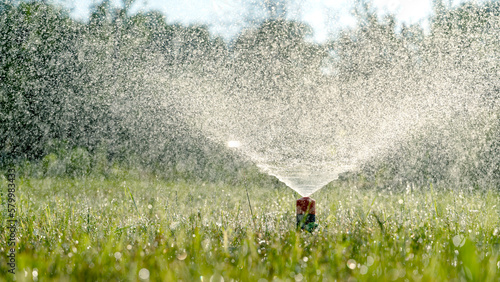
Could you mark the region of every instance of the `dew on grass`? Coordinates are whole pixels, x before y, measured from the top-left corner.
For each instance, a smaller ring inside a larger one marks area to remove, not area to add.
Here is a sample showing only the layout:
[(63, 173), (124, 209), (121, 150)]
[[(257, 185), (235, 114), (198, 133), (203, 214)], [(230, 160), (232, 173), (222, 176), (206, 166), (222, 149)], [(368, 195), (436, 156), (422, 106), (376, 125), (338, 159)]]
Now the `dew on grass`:
[(372, 256), (368, 256), (367, 259), (366, 265), (369, 266), (373, 265), (374, 261), (375, 261), (373, 257)]
[(172, 222), (169, 227), (170, 227), (171, 230), (175, 230), (176, 229), (180, 226), (180, 222)]
[(148, 269), (144, 268), (142, 268), (139, 272), (138, 274), (140, 279), (143, 280), (148, 280), (150, 275), (150, 273)]
[(177, 255), (177, 259), (181, 261), (185, 260), (186, 259), (188, 255), (187, 252), (184, 251), (182, 252), (181, 253)]
[(463, 236), (459, 234), (459, 235), (454, 236), (452, 240), (453, 240), (453, 245), (454, 243), (455, 247), (461, 247), (465, 244), (466, 238)]
[(356, 267), (356, 261), (353, 259), (349, 259), (347, 262), (347, 264), (348, 268), (353, 269), (357, 268)]

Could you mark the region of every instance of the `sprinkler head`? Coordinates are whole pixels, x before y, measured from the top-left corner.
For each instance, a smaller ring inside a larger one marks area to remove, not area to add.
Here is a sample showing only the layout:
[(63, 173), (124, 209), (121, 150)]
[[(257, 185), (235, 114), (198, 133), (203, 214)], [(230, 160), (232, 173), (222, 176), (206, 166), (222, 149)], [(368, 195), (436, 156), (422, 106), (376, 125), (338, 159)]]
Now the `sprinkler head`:
[(297, 217), (297, 228), (304, 229), (311, 232), (318, 226), (315, 222), (315, 200), (309, 197), (303, 197), (298, 199), (296, 203)]

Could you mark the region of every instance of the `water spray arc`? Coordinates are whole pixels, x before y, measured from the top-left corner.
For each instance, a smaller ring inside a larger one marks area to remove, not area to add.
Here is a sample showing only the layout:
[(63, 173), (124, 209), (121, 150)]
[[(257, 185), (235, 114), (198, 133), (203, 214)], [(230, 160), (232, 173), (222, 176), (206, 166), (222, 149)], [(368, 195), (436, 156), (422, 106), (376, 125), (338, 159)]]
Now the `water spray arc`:
[[(305, 198), (297, 200), (297, 225), (304, 230), (308, 223), (315, 223), (315, 213), (308, 209), (300, 209), (302, 201), (332, 181), (348, 179), (358, 173), (365, 174), (382, 188), (405, 183), (424, 184), (428, 181), (464, 185), (498, 183), (497, 170), (488, 168), (498, 166), (497, 145), (489, 136), (498, 135), (498, 93), (492, 72), (497, 66), (490, 59), (498, 57), (498, 49), (485, 46), (496, 46), (497, 32), (485, 25), (469, 36), (457, 26), (452, 33), (446, 27), (450, 25), (435, 23), (429, 36), (417, 27), (398, 32), (391, 23), (377, 20), (366, 27), (364, 21), (328, 46), (322, 46), (308, 43), (298, 27), (284, 21), (268, 21), (258, 28), (239, 37), (229, 54), (216, 69), (225, 71), (208, 75), (197, 74), (169, 82), (172, 89), (181, 89), (166, 100), (172, 108), (179, 109), (183, 120), (215, 143), (224, 144), (258, 167), (260, 172), (273, 176)], [(489, 26), (498, 26), (498, 17), (487, 19)], [(471, 19), (471, 27), (481, 24)], [(463, 175), (471, 175), (466, 182)]]
[[(304, 196), (296, 201), (296, 209), (297, 229), (306, 230), (311, 232), (317, 227), (315, 214), (316, 214), (315, 210), (316, 206), (316, 201), (308, 196)], [(245, 184), (245, 189), (254, 229), (256, 230), (255, 216), (254, 215), (247, 187)], [(231, 140), (226, 143), (229, 148), (236, 149), (241, 147), (241, 142), (236, 140)], [(290, 187), (295, 187), (294, 185), (290, 185), (286, 180), (280, 179)], [(320, 185), (319, 188), (322, 186), (324, 185)]]

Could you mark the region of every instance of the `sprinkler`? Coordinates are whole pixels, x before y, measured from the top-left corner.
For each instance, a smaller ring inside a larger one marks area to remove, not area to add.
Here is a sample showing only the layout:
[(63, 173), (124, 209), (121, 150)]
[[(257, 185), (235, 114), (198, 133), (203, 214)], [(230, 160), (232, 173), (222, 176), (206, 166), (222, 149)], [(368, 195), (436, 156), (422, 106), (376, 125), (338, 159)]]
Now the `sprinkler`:
[(296, 203), (297, 217), (297, 228), (311, 232), (318, 226), (315, 222), (315, 200), (309, 197), (303, 197), (298, 199)]

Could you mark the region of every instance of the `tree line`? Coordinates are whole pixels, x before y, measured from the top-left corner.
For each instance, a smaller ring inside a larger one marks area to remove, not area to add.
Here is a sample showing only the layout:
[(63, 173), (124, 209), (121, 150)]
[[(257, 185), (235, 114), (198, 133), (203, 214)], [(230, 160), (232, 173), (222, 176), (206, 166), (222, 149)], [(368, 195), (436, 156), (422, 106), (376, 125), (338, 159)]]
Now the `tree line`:
[[(88, 22), (75, 21), (64, 9), (44, 2), (4, 2), (0, 7), (0, 142), (0, 162), (4, 165), (11, 161), (47, 162), (45, 171), (50, 170), (52, 159), (66, 157), (69, 164), (61, 167), (62, 172), (88, 173), (101, 157), (105, 163), (119, 162), (142, 166), (172, 174), (179, 174), (213, 179), (237, 172), (244, 162), (231, 152), (209, 140), (187, 119), (180, 99), (191, 92), (206, 87), (223, 95), (245, 95), (271, 101), (289, 102), (294, 92), (310, 93), (335, 88), (339, 100), (355, 96), (368, 104), (389, 100), (395, 101), (406, 95), (424, 95), (430, 86), (440, 90), (438, 81), (446, 84), (446, 91), (470, 91), (476, 93), (473, 101), (461, 101), (465, 112), (471, 103), (487, 110), (478, 120), (465, 120), (460, 130), (451, 123), (453, 143), (439, 144), (443, 138), (435, 135), (448, 131), (434, 128), (423, 130), (400, 142), (400, 148), (386, 156), (387, 162), (370, 163), (370, 169), (405, 178), (409, 176), (421, 182), (448, 179), (452, 170), (457, 175), (471, 174), (468, 178), (480, 178), (488, 183), (499, 180), (498, 101), (499, 95), (500, 5), (498, 1), (475, 4), (467, 2), (453, 9), (445, 9), (437, 0), (428, 33), (421, 25), (399, 25), (393, 16), (380, 17), (367, 1), (359, 1), (355, 9), (358, 25), (342, 31), (328, 42), (320, 44), (306, 40), (312, 29), (302, 23), (279, 17), (270, 18), (254, 28), (244, 30), (230, 43), (213, 35), (206, 26), (169, 24), (161, 13), (154, 11), (131, 14), (127, 8), (112, 7), (110, 1), (103, 1), (94, 8)], [(465, 162), (459, 161), (464, 155), (469, 159)], [(85, 160), (83, 165), (71, 159)], [(381, 169), (390, 163), (390, 169)]]

